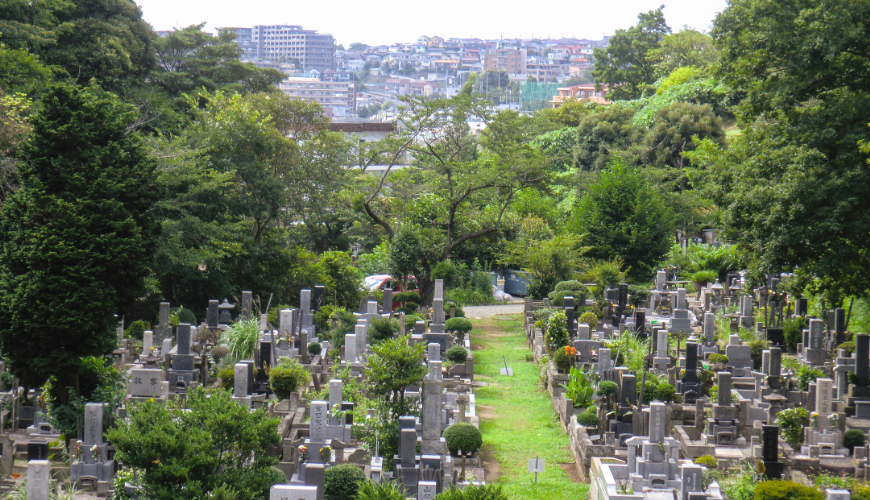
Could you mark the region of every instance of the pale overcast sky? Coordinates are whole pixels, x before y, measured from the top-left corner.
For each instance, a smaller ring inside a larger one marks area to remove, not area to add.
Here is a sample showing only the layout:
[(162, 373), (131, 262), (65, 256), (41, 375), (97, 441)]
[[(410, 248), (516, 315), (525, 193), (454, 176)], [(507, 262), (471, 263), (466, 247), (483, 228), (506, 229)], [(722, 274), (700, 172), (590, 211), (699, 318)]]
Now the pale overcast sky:
[(715, 15), (726, 7), (726, 0), (663, 0), (553, 1), (549, 2), (530, 0), (519, 1), (445, 0), (417, 2), (406, 0), (371, 0), (365, 1), (331, 0), (136, 0), (143, 10), (145, 20), (157, 30), (167, 30), (205, 22), (207, 32), (217, 27), (280, 24), (300, 25), (304, 28), (332, 34), (338, 43), (388, 44), (413, 41), (421, 35), (449, 37), (509, 38), (568, 37), (599, 39), (605, 34), (612, 35), (616, 29), (627, 28), (636, 23), (638, 13), (652, 10), (664, 3), (666, 20), (675, 32), (685, 25), (703, 31), (710, 31)]

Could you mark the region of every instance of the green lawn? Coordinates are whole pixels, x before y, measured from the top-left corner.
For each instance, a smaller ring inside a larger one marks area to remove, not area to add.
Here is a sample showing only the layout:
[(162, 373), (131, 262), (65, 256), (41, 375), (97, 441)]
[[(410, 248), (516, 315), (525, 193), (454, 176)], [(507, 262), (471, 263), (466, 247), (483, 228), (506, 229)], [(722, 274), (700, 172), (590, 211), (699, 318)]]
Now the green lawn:
[[(491, 447), (493, 457), (500, 463), (502, 476), (497, 482), (503, 486), (510, 499), (548, 500), (565, 499), (587, 499), (589, 485), (573, 483), (558, 463), (575, 462), (569, 450), (568, 436), (562, 429), (553, 410), (549, 395), (543, 388), (535, 364), (525, 359), (531, 352), (526, 348), (520, 315), (511, 315), (511, 320), (492, 318), (477, 321), (471, 335), (471, 343), (484, 347), (474, 351), (476, 380), (488, 383), (487, 387), (478, 387), (475, 391), (477, 405), (492, 406), (495, 419), (482, 420), (480, 425), (485, 445)], [(546, 461), (546, 473), (538, 475), (538, 484), (534, 485), (534, 476), (527, 472), (527, 461), (537, 455)], [(514, 372), (514, 377), (501, 376), (498, 368), (503, 367), (502, 354)]]

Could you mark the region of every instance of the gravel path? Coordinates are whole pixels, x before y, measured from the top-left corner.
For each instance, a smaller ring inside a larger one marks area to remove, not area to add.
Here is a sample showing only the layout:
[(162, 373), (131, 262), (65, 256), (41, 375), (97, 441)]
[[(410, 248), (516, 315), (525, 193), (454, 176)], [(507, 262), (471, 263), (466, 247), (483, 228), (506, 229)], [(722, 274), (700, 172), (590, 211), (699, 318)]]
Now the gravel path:
[(522, 313), (524, 308), (524, 303), (512, 303), (514, 304), (498, 305), (476, 306), (467, 306), (463, 308), (466, 318), (480, 318), (489, 317), (497, 315), (508, 314)]

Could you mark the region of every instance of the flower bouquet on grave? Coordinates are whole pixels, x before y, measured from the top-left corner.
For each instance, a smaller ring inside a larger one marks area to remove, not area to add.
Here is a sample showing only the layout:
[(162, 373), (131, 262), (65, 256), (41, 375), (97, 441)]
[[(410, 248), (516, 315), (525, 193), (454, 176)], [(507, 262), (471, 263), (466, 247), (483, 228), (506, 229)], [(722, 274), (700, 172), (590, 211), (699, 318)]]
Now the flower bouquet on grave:
[(332, 453), (332, 449), (330, 446), (326, 445), (320, 449), (320, 453), (321, 459), (325, 462), (330, 462)]
[(300, 463), (304, 463), (308, 459), (307, 452), (307, 447), (303, 445), (302, 445), (298, 447), (299, 453), (299, 461)]
[(819, 414), (816, 412), (812, 412), (811, 415), (811, 422), (812, 426), (815, 430), (819, 428)]

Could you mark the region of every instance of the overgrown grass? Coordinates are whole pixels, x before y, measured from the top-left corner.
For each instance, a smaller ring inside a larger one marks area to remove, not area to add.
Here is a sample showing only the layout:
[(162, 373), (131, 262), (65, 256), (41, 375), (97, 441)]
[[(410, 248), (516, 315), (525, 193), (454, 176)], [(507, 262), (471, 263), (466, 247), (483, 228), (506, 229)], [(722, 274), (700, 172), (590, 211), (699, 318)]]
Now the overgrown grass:
[[(520, 315), (510, 315), (511, 320), (497, 319), (505, 317), (487, 318), (471, 332), (471, 341), (484, 349), (474, 350), (476, 379), (490, 384), (475, 390), (477, 405), (491, 406), (496, 419), (480, 420), (485, 445), (491, 448), (493, 458), (501, 465), (502, 476), (496, 481), (503, 486), (508, 498), (523, 500), (551, 500), (564, 498), (585, 499), (588, 495), (588, 485), (573, 483), (559, 464), (575, 461), (569, 450), (569, 441), (553, 410), (549, 394), (542, 388), (537, 365), (525, 359), (531, 354), (526, 347)], [(538, 475), (538, 485), (534, 484), (534, 476), (527, 471), (528, 460), (537, 456), (546, 461), (546, 472)], [(502, 355), (514, 372), (514, 377), (501, 376), (499, 370), (503, 366)]]

